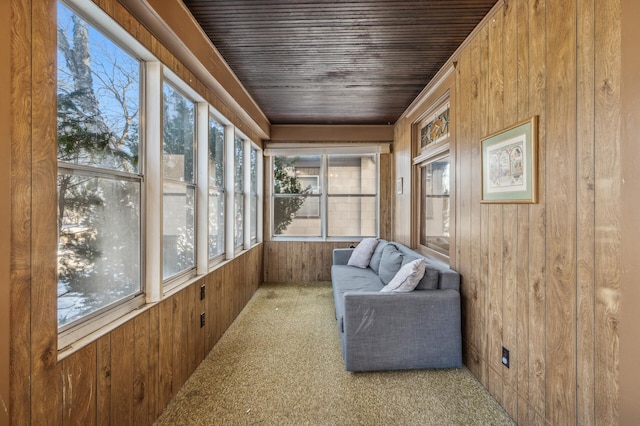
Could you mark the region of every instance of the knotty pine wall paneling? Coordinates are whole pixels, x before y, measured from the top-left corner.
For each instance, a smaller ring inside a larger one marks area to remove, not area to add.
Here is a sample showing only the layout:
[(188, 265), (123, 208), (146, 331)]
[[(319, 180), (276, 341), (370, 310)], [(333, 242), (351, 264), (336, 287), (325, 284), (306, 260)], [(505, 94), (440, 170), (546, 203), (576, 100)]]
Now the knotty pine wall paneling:
[[(621, 262), (622, 148), (636, 142), (621, 139), (621, 12), (619, 0), (574, 0), (563, 2), (513, 0), (505, 1), (495, 15), (486, 21), (456, 55), (455, 88), (457, 106), (451, 120), (456, 132), (456, 257), (452, 264), (462, 275), (464, 362), (518, 424), (617, 424), (620, 403), (619, 374), (621, 280), (625, 267)], [(538, 174), (538, 204), (480, 204), (480, 138), (527, 118), (539, 115)], [(396, 124), (394, 148), (397, 171), (410, 167), (411, 120), (404, 118)], [(410, 208), (410, 197), (398, 196), (394, 199), (397, 217)], [(501, 346), (509, 348), (512, 362), (509, 370), (500, 363)], [(393, 223), (396, 235), (407, 235), (406, 223)]]
[(637, 243), (640, 239), (640, 229), (637, 225), (637, 213), (640, 209), (640, 199), (637, 194), (640, 183), (640, 176), (636, 172), (640, 159), (640, 151), (637, 144), (632, 143), (640, 132), (640, 82), (637, 77), (640, 73), (640, 57), (637, 53), (637, 23), (640, 18), (640, 3), (634, 0), (623, 0), (621, 4), (622, 28), (621, 44), (622, 48), (621, 61), (621, 115), (621, 147), (620, 156), (624, 184), (621, 188), (621, 197), (623, 201), (622, 214), (620, 218), (622, 226), (620, 248), (621, 255), (620, 262), (625, 267), (620, 286), (621, 297), (619, 333), (619, 424), (635, 424), (640, 417), (640, 386), (640, 368), (637, 361), (640, 345), (637, 328), (640, 321), (640, 311), (637, 307), (640, 299), (640, 289), (637, 278), (640, 274), (640, 264), (637, 260), (638, 256)]
[[(517, 210), (518, 221), (517, 238), (517, 245), (514, 255), (516, 259), (516, 286), (515, 319), (515, 344), (516, 350), (511, 361), (515, 366), (516, 383), (515, 394), (517, 398), (516, 405), (516, 415), (510, 414), (520, 424), (528, 424), (529, 412), (527, 401), (529, 397), (529, 359), (528, 355), (529, 335), (529, 262), (529, 205), (518, 205)], [(529, 118), (529, 51), (528, 44), (529, 26), (528, 3), (520, 0), (512, 10), (516, 16), (516, 49), (517, 53), (516, 66), (516, 102), (517, 114), (516, 121), (521, 121)]]
[[(622, 66), (621, 47), (621, 0), (595, 2), (595, 140), (594, 162), (595, 178), (595, 264), (595, 384), (595, 410), (596, 424), (607, 419), (612, 422), (618, 421), (620, 399), (619, 394), (619, 330), (621, 297), (620, 290), (620, 280), (626, 266), (621, 264), (621, 217), (623, 205), (626, 201), (622, 196), (622, 188), (625, 181), (622, 175), (622, 146), (637, 145), (637, 136), (622, 142), (621, 135), (621, 70)], [(637, 244), (635, 249), (626, 247), (637, 253)], [(631, 163), (631, 171), (635, 168), (635, 164)], [(634, 310), (633, 305), (626, 307)], [(633, 199), (637, 200), (637, 191)]]
[[(11, 143), (0, 143), (0, 205), (5, 206), (0, 212), (0, 283), (4, 283), (0, 287), (0, 407), (0, 426), (9, 425), (10, 416), (10, 323), (10, 290), (11, 264), (10, 260), (11, 242), (11, 211), (5, 207), (11, 205)], [(0, 117), (4, 117), (3, 123), (8, 123), (11, 112), (11, 82), (10, 78), (11, 50), (11, 45), (6, 42), (0, 45), (0, 64), (4, 64), (0, 69)], [(5, 1), (0, 4), (0, 40), (11, 40), (11, 3)], [(12, 136), (10, 126), (4, 125), (0, 130), (0, 140), (10, 141)]]
[(576, 391), (576, 403), (583, 408), (577, 412), (577, 424), (593, 425), (595, 421), (595, 343), (594, 334), (595, 326), (595, 278), (594, 274), (595, 256), (595, 245), (590, 243), (595, 240), (595, 166), (594, 162), (595, 146), (595, 100), (593, 94), (595, 90), (594, 44), (595, 28), (595, 0), (578, 0), (577, 5), (577, 29), (576, 36), (579, 47), (576, 52), (577, 84), (577, 109), (576, 120), (577, 136), (576, 153), (577, 191), (576, 202), (578, 235), (582, 236), (584, 243), (578, 243), (576, 252), (577, 262), (576, 276), (577, 286), (576, 311), (580, 319), (576, 331), (576, 368), (581, 381)]
[(264, 245), (264, 281), (272, 283), (291, 283), (327, 281), (331, 281), (330, 269), (332, 262), (332, 251), (337, 248), (347, 248), (351, 245), (357, 245), (358, 241), (324, 242), (284, 241), (266, 241)]
[[(10, 207), (10, 337), (9, 416), (11, 424), (152, 424), (167, 404), (222, 335), (262, 282), (263, 248), (259, 245), (241, 254), (190, 285), (152, 306), (143, 309), (128, 321), (58, 361), (56, 305), (57, 260), (56, 207), (57, 144), (56, 129), (56, 0), (37, 1), (11, 0), (10, 77)], [(96, 3), (176, 73), (215, 105), (223, 106), (211, 91), (200, 82), (116, 0), (101, 0)], [(206, 300), (200, 301), (200, 287), (204, 283), (208, 288)], [(200, 312), (206, 312), (206, 327), (200, 328)], [(239, 118), (230, 113), (229, 119), (238, 123)]]

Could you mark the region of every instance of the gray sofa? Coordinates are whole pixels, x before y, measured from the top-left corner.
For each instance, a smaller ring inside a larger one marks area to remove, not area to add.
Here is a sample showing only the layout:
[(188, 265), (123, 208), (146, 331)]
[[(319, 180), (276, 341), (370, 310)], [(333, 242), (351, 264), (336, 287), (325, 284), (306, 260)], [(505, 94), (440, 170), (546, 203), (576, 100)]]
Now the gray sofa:
[(381, 293), (380, 291), (404, 264), (423, 256), (401, 244), (380, 240), (366, 269), (347, 265), (353, 249), (336, 249), (333, 253), (333, 263), (331, 273), (335, 308), (346, 371), (359, 371), (440, 368), (457, 368), (462, 366), (461, 352), (460, 276), (443, 262), (426, 257), (427, 268), (424, 276), (414, 291), (406, 293)]

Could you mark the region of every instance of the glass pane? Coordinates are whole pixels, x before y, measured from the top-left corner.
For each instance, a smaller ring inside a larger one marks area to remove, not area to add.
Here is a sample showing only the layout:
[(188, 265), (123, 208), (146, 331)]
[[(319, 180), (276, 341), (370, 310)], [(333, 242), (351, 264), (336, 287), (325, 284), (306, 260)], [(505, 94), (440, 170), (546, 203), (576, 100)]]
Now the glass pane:
[(431, 119), (420, 128), (420, 147), (423, 148), (433, 143), (439, 142), (449, 136), (449, 107), (448, 107)]
[(427, 164), (421, 167), (421, 191), (420, 244), (434, 250), (447, 256), (449, 255), (449, 239), (450, 207), (449, 203), (450, 191), (450, 157), (446, 157)]
[(251, 150), (250, 165), (250, 176), (251, 174), (250, 190), (251, 194), (257, 194), (257, 150), (252, 148)]
[(356, 156), (330, 155), (328, 161), (328, 194), (349, 194), (353, 195), (364, 194), (376, 194), (377, 182), (376, 184), (377, 173), (376, 156), (372, 155)]
[(250, 237), (252, 241), (256, 240), (257, 236), (257, 210), (258, 198), (256, 195), (252, 195), (251, 198), (251, 218)]
[(280, 156), (274, 158), (274, 168), (273, 172), (274, 180), (274, 194), (321, 194), (321, 182), (319, 178), (321, 170), (321, 156)]
[(224, 188), (224, 126), (210, 117), (209, 126), (209, 186)]
[(285, 236), (309, 236), (317, 237), (321, 236), (320, 197), (309, 195), (307, 196), (276, 196), (274, 200), (274, 219), (273, 231), (274, 235)]
[(195, 266), (195, 219), (194, 215), (195, 199), (195, 189), (188, 185), (172, 182), (164, 182), (163, 205), (163, 275), (165, 279)]
[(165, 178), (194, 183), (194, 129), (195, 125), (194, 116), (195, 105), (166, 82), (163, 86), (163, 175)]
[(132, 173), (138, 173), (140, 88), (140, 62), (128, 54), (62, 4), (58, 2), (57, 105), (58, 143), (58, 160), (63, 162), (98, 167)]
[(136, 181), (128, 181), (96, 177), (89, 177), (60, 174), (58, 180), (59, 239), (58, 248), (58, 325), (62, 326), (141, 291), (141, 242), (140, 208), (141, 204), (140, 183)]
[(339, 236), (376, 236), (376, 197), (365, 197), (351, 196), (349, 197), (328, 197), (328, 236), (332, 237)]
[(243, 186), (243, 149), (244, 141), (241, 139), (236, 137), (234, 143), (235, 166), (234, 183), (234, 187), (235, 191), (241, 193), (244, 191)]
[(234, 234), (234, 243), (235, 247), (242, 246), (244, 241), (243, 226), (244, 202), (242, 194), (235, 193), (235, 203)]
[(225, 252), (225, 243), (224, 238), (225, 234), (224, 211), (224, 191), (209, 191), (209, 258), (212, 258)]

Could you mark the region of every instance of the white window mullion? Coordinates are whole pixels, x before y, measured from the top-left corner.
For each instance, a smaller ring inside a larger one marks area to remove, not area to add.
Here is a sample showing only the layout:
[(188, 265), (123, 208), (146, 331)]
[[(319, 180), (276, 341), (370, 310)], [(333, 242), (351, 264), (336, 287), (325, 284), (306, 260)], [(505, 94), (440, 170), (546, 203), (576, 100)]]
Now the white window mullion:
[(231, 124), (225, 127), (225, 196), (226, 200), (225, 211), (225, 251), (227, 259), (231, 259), (235, 256), (234, 252), (235, 248), (234, 239), (235, 234), (234, 230), (235, 216), (235, 195), (234, 191), (235, 169), (234, 141), (235, 135), (235, 129)]
[(163, 255), (162, 251), (163, 245), (162, 215), (163, 203), (163, 185), (162, 166), (163, 162), (162, 133), (162, 65), (158, 62), (148, 62), (145, 66), (146, 73), (145, 80), (145, 115), (146, 119), (145, 132), (145, 152), (146, 156), (145, 173), (146, 221), (146, 260), (145, 264), (146, 292), (146, 299), (148, 303), (159, 301), (162, 296), (163, 270), (162, 261)]
[(197, 176), (196, 183), (197, 187), (196, 192), (196, 231), (197, 235), (196, 240), (196, 269), (198, 275), (203, 275), (207, 273), (208, 269), (208, 241), (209, 231), (208, 227), (209, 219), (208, 185), (209, 179), (208, 175), (209, 171), (208, 153), (209, 149), (208, 142), (209, 120), (209, 107), (207, 103), (201, 102), (196, 105), (197, 111), (196, 126), (196, 150)]

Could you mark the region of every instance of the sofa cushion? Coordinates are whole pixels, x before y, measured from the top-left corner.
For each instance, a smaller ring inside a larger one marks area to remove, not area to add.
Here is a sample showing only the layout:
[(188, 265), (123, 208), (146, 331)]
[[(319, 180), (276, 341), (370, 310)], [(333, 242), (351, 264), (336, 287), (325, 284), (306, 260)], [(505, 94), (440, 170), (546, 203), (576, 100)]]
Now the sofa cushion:
[(344, 314), (344, 293), (349, 291), (362, 292), (378, 292), (385, 286), (379, 278), (370, 268), (362, 269), (356, 267), (344, 265), (333, 265), (331, 270), (334, 300), (336, 313), (336, 317), (340, 323)]
[(411, 262), (417, 259), (421, 259), (426, 262), (425, 272), (423, 276), (417, 284), (414, 290), (431, 290), (438, 289), (438, 286), (440, 275), (439, 271), (436, 269), (428, 266), (428, 261), (422, 257), (418, 256), (414, 256), (409, 254), (405, 254), (403, 258), (402, 267)]
[(379, 277), (385, 285), (389, 283), (401, 268), (402, 264), (403, 256), (396, 245), (390, 243), (385, 246), (383, 250), (378, 273)]
[(424, 275), (417, 285), (415, 289), (418, 290), (434, 290), (438, 289), (438, 285), (440, 277), (440, 272), (436, 269), (425, 267), (425, 271)]
[(380, 290), (382, 292), (410, 292), (414, 290), (420, 280), (424, 276), (425, 270), (425, 262), (421, 259), (416, 259), (404, 265), (387, 285)]
[(378, 244), (378, 238), (364, 238), (355, 248), (352, 253), (347, 264), (350, 266), (355, 266), (359, 268), (368, 268), (370, 260), (376, 247)]
[(384, 248), (388, 243), (387, 241), (383, 240), (379, 240), (379, 241), (370, 260), (369, 265), (372, 270), (377, 274), (379, 273), (379, 268)]

